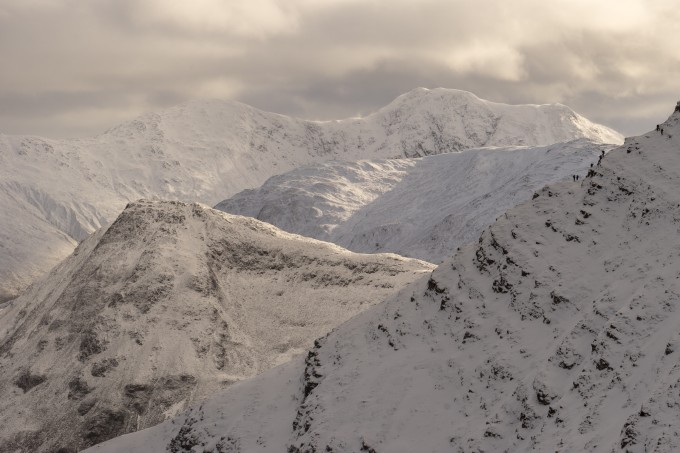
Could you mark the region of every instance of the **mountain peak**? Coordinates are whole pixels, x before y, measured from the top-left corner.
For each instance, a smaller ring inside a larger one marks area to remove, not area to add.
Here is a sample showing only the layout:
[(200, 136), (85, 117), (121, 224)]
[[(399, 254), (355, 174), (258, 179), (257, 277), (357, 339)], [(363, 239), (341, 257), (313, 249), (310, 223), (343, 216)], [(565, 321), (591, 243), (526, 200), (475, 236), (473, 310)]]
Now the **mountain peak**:
[[(576, 138), (584, 138), (597, 142), (619, 144), (623, 143), (623, 136), (610, 128), (593, 123), (563, 104), (526, 104), (512, 105), (484, 100), (469, 92), (461, 90), (441, 88), (431, 89), (417, 88), (399, 97), (367, 118), (375, 118), (384, 123), (390, 129), (393, 124), (409, 123), (413, 129), (422, 124), (423, 129), (431, 128), (435, 134), (444, 129), (451, 133), (451, 137), (435, 137), (435, 141), (444, 146), (444, 150), (430, 151), (425, 147), (425, 154), (435, 154), (482, 146), (511, 146), (515, 145), (538, 146), (570, 141)], [(470, 143), (458, 138), (464, 135), (470, 138)]]
[(397, 97), (395, 100), (404, 99), (433, 96), (446, 96), (450, 98), (471, 99), (480, 99), (478, 96), (468, 91), (458, 89), (438, 87), (434, 88), (417, 87)]
[(439, 99), (444, 102), (475, 102), (506, 107), (526, 107), (546, 109), (551, 109), (566, 110), (570, 112), (576, 113), (573, 109), (566, 105), (561, 103), (534, 104), (530, 103), (520, 104), (512, 104), (486, 100), (469, 91), (457, 89), (440, 87), (434, 88), (418, 87), (399, 96), (386, 106), (379, 110), (387, 108), (392, 104), (409, 101), (409, 100), (432, 99)]
[(671, 122), (671, 120), (673, 124), (678, 124), (680, 121), (680, 101), (678, 101), (673, 112), (670, 116), (667, 122)]
[[(673, 112), (669, 116), (664, 122), (657, 125), (655, 132), (659, 133), (669, 139), (672, 139), (675, 134), (680, 134), (680, 101), (678, 101), (675, 106)], [(637, 137), (626, 138), (626, 144), (632, 141), (637, 139)]]
[(115, 436), (156, 424), (217, 390), (291, 359), (311, 346), (314, 339), (431, 270), (432, 264), (391, 255), (358, 255), (334, 245), (289, 234), (254, 219), (225, 214), (196, 203), (141, 201), (130, 203), (112, 225), (87, 238), (68, 259), (0, 312), (0, 395), (0, 451), (56, 451), (63, 447), (80, 449)]

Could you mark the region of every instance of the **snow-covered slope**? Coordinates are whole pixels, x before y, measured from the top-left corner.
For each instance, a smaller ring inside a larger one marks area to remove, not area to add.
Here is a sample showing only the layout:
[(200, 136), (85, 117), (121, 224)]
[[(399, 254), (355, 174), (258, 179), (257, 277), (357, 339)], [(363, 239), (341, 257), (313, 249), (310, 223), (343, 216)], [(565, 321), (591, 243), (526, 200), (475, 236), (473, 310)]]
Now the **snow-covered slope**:
[(154, 428), (112, 441), (92, 451), (187, 451), (196, 444), (196, 451), (380, 452), (503, 451), (674, 452), (680, 450), (680, 330), (680, 245), (675, 239), (680, 225), (680, 102), (676, 113), (657, 131), (627, 140), (623, 147), (610, 152), (583, 183), (563, 182), (541, 190), (534, 199), (510, 211), (482, 233), (478, 241), (467, 246), (433, 272), (393, 298), (355, 317), (318, 342), (306, 357), (238, 385), (198, 408)]
[(434, 154), (482, 146), (544, 145), (581, 138), (608, 143), (621, 141), (620, 135), (603, 126), (595, 125), (562, 105), (533, 105), (511, 106), (484, 101), (467, 92), (442, 89), (431, 90), (417, 89), (398, 98), (388, 106), (364, 118), (322, 122), (300, 120), (258, 110), (240, 103), (217, 101), (194, 101), (157, 113), (151, 113), (112, 129), (97, 137), (85, 139), (53, 140), (35, 137), (0, 135), (0, 253), (0, 301), (15, 295), (38, 275), (46, 271), (73, 249), (75, 243), (114, 219), (129, 201), (145, 198), (175, 199), (212, 205), (242, 190), (259, 186), (268, 178), (304, 165), (331, 160), (375, 159)]
[(390, 252), (438, 263), (447, 257), (461, 245), (477, 238), (482, 230), (508, 209), (530, 198), (533, 193), (543, 186), (577, 174), (584, 176), (603, 150), (610, 150), (614, 146), (597, 144), (584, 140), (542, 147), (487, 148), (413, 159), (324, 163), (302, 168), (271, 178), (259, 189), (244, 191), (218, 204), (215, 208), (234, 214), (251, 216), (290, 232), (334, 243), (353, 251), (365, 253)]
[(108, 230), (102, 229), (84, 241), (68, 259), (0, 312), (0, 451), (74, 451), (120, 434), (151, 426), (220, 388), (286, 361), (309, 348), (315, 338), (435, 268), (430, 264), (393, 255), (358, 255), (331, 244), (289, 234), (254, 219), (226, 214), (195, 204), (144, 201), (130, 204)]

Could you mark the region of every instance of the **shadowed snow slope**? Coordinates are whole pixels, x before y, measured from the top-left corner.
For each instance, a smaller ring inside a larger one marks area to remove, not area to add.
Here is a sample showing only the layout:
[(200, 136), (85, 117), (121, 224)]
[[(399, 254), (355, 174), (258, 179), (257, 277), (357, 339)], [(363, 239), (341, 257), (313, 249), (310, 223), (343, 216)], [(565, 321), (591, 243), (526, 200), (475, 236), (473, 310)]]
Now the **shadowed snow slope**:
[(77, 242), (115, 218), (129, 201), (147, 197), (213, 204), (242, 190), (259, 186), (268, 178), (301, 166), (331, 160), (377, 159), (435, 154), (482, 146), (541, 145), (583, 138), (605, 143), (620, 142), (620, 135), (605, 127), (594, 124), (562, 105), (528, 105), (512, 106), (484, 101), (467, 92), (443, 89), (429, 90), (417, 89), (398, 98), (388, 106), (365, 118), (323, 122), (306, 121), (261, 111), (240, 103), (217, 101), (194, 101), (157, 113), (151, 113), (112, 129), (93, 139), (53, 140), (34, 137), (0, 135), (0, 301), (15, 295), (38, 275), (45, 272), (70, 253)]
[(230, 213), (251, 216), (291, 232), (338, 244), (351, 250), (365, 253), (390, 252), (438, 263), (447, 257), (461, 245), (477, 238), (482, 230), (508, 209), (530, 198), (533, 193), (543, 186), (577, 174), (584, 176), (601, 151), (611, 149), (613, 145), (604, 145), (581, 140), (547, 147), (478, 149), (414, 159), (324, 163), (302, 168), (271, 178), (259, 189), (244, 191), (218, 204), (216, 208)]
[(435, 267), (430, 264), (393, 255), (359, 255), (327, 243), (285, 233), (272, 226), (250, 218), (228, 215), (197, 204), (143, 201), (130, 204), (107, 230), (102, 229), (85, 240), (67, 260), (0, 311), (0, 451), (71, 451), (160, 422), (188, 405), (234, 382), (273, 367), (310, 348), (313, 340), (352, 316), (378, 302)]
[(450, 260), (385, 303), (355, 317), (318, 341), (305, 360), (299, 359), (228, 390), (207, 403), (157, 427), (106, 443), (95, 452), (162, 451), (187, 452), (192, 445), (200, 446), (194, 451), (385, 452), (500, 451), (679, 452), (678, 420), (680, 416), (680, 245), (676, 240), (680, 223), (680, 110), (663, 125), (663, 130), (627, 140), (624, 146), (609, 153), (591, 175), (581, 183), (560, 183), (541, 190), (536, 198), (508, 212)]

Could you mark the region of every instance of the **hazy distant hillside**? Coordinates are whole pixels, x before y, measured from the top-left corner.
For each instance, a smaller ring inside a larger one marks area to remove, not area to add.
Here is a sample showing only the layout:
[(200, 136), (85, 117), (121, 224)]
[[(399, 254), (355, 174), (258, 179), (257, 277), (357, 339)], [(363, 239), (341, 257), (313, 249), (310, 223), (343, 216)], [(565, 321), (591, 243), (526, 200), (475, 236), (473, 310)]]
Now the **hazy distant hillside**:
[(332, 160), (358, 160), (436, 154), (483, 146), (544, 145), (581, 138), (608, 143), (619, 142), (622, 136), (605, 127), (593, 124), (563, 105), (533, 105), (511, 106), (484, 101), (467, 92), (442, 89), (431, 90), (417, 89), (398, 98), (389, 105), (364, 118), (324, 122), (306, 121), (260, 111), (241, 103), (216, 101), (194, 101), (160, 112), (147, 114), (94, 138), (67, 140), (52, 140), (35, 137), (0, 135), (0, 253), (0, 300), (14, 296), (31, 281), (65, 257), (86, 235), (115, 218), (128, 201), (144, 198), (176, 199), (214, 204), (244, 189), (258, 187), (269, 177), (306, 165)]
[(675, 240), (680, 224), (680, 106), (660, 130), (626, 140), (624, 146), (610, 152), (582, 183), (564, 182), (543, 188), (534, 199), (509, 211), (449, 261), (386, 302), (354, 318), (317, 342), (305, 359), (299, 359), (231, 389), (207, 403), (157, 427), (106, 443), (95, 452), (189, 451), (195, 445), (203, 451), (346, 452), (538, 451), (543, 452), (680, 452), (680, 330), (680, 244)]
[(614, 147), (581, 140), (542, 147), (525, 147), (478, 149), (414, 159), (321, 163), (270, 178), (258, 189), (244, 191), (216, 205), (217, 209), (235, 214), (252, 216), (290, 232), (335, 243), (354, 251), (363, 253), (390, 252), (438, 263), (447, 257), (461, 245), (478, 237), (482, 230), (508, 209), (530, 198), (534, 192), (545, 185), (577, 174), (584, 176), (602, 151)]

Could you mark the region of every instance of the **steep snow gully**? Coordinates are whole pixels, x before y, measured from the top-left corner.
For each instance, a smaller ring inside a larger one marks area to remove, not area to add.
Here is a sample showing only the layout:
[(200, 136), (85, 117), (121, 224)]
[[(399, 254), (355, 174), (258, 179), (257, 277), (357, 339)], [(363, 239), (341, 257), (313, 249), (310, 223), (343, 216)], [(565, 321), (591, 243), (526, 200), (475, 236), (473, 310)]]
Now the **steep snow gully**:
[(558, 183), (538, 191), (531, 200), (507, 212), (483, 232), (479, 240), (465, 247), (427, 276), (401, 291), (398, 295), (357, 316), (317, 341), (307, 356), (236, 385), (198, 407), (156, 427), (113, 440), (90, 450), (96, 452), (195, 451), (382, 452), (501, 451), (676, 452), (680, 450), (680, 244), (675, 240), (680, 228), (680, 106), (659, 130), (626, 140), (623, 146), (609, 153), (583, 181)]

